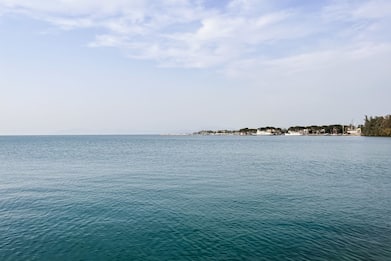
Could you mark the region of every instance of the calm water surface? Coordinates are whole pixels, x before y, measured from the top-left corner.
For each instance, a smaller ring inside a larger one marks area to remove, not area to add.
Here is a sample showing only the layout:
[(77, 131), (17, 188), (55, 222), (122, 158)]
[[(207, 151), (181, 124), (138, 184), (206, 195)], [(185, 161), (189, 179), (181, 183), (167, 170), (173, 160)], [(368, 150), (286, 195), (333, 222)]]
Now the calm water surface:
[(391, 260), (391, 139), (356, 137), (224, 137), (120, 136), (32, 136), (28, 137), (0, 137), (0, 260), (276, 260)]

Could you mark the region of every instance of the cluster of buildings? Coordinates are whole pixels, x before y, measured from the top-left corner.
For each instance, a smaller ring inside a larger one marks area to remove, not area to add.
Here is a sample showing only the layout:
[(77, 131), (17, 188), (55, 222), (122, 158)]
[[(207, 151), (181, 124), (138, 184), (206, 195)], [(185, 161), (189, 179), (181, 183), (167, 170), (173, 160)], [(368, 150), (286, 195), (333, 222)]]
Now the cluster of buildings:
[(239, 130), (220, 130), (216, 131), (208, 130), (203, 130), (192, 134), (197, 135), (225, 135), (256, 136), (272, 136), (276, 135), (297, 136), (305, 135), (312, 136), (344, 135), (349, 136), (361, 136), (361, 126), (356, 126), (352, 125), (331, 125), (315, 126), (317, 125), (309, 126), (296, 126), (285, 129), (273, 127), (263, 127), (255, 129), (248, 128), (244, 128)]

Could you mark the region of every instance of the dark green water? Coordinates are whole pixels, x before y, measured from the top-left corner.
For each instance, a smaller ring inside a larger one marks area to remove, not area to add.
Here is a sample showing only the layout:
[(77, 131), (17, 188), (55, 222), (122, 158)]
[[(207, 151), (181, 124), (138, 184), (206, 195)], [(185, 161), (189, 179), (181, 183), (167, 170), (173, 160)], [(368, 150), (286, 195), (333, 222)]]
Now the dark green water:
[(64, 136), (50, 137), (38, 136), (34, 137), (0, 137), (0, 260), (269, 260), (391, 260), (391, 139), (355, 137), (186, 137), (142, 136)]

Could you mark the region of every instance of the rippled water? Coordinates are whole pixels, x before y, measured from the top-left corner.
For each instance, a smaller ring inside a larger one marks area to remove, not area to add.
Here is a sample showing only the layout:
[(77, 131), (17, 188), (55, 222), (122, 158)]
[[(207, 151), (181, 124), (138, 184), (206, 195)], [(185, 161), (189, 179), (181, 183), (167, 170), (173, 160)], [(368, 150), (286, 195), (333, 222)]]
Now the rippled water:
[(0, 137), (0, 260), (205, 260), (209, 259), (232, 260), (391, 260), (391, 139), (355, 137), (223, 137), (119, 136), (38, 136), (34, 137)]

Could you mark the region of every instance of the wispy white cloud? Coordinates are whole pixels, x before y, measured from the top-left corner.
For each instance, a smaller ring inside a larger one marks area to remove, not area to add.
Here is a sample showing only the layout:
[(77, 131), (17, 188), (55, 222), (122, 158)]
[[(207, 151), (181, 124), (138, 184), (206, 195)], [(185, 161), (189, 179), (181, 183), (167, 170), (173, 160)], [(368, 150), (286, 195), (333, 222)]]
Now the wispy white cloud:
[(313, 60), (320, 61), (337, 58), (341, 55), (352, 59), (361, 55), (369, 55), (377, 50), (378, 46), (387, 46), (390, 40), (387, 36), (391, 18), (391, 2), (386, 0), (350, 1), (336, 1), (326, 4), (320, 4), (309, 12), (302, 6), (279, 6), (275, 1), (239, 0), (227, 1), (224, 5), (211, 7), (203, 0), (169, 0), (163, 1), (141, 0), (119, 0), (105, 1), (81, 0), (77, 1), (67, 0), (43, 0), (39, 1), (19, 0), (0, 0), (0, 10), (6, 13), (17, 13), (45, 21), (64, 30), (98, 28), (101, 33), (96, 35), (88, 45), (92, 47), (111, 47), (123, 49), (129, 57), (156, 61), (159, 66), (201, 68), (213, 67), (226, 72), (241, 71), (249, 66), (261, 69), (266, 65), (272, 67), (278, 64), (293, 63), (296, 69), (313, 66)]

